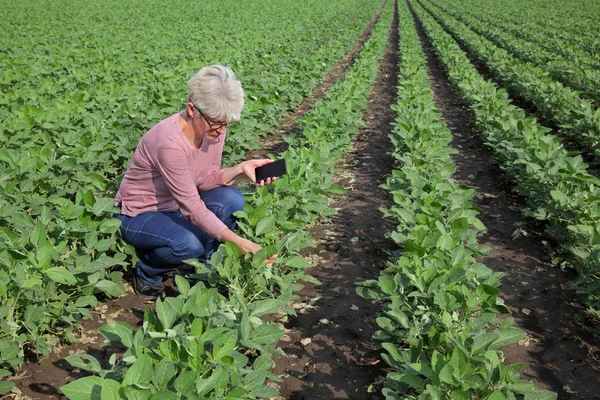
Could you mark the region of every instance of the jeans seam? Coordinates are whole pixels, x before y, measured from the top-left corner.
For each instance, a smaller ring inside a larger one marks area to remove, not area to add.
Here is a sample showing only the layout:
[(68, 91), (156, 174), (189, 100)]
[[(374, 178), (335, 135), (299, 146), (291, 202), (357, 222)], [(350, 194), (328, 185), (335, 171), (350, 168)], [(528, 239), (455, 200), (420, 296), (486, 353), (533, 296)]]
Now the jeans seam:
[[(170, 244), (172, 241), (172, 240), (166, 237), (163, 237), (159, 235), (157, 235), (153, 233), (144, 232), (145, 235), (147, 235), (164, 240), (168, 241)], [(142, 230), (130, 229), (126, 227), (122, 226), (121, 225), (121, 229), (129, 232), (133, 232), (140, 233), (141, 231)]]

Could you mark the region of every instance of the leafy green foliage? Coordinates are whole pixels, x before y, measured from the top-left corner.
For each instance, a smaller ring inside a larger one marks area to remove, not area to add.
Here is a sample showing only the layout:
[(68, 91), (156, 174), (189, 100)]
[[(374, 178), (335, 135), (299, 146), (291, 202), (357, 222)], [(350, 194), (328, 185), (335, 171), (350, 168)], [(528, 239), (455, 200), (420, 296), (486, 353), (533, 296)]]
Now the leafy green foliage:
[[(91, 317), (87, 307), (97, 304), (97, 297), (115, 297), (124, 293), (120, 271), (135, 262), (135, 253), (118, 238), (119, 221), (111, 218), (115, 210), (113, 196), (139, 137), (157, 121), (181, 109), (185, 101), (187, 78), (203, 65), (217, 63), (230, 64), (244, 83), (247, 99), (243, 123), (232, 129), (228, 138), (225, 159), (231, 164), (241, 159), (247, 149), (258, 147), (258, 138), (276, 127), (282, 115), (294, 108), (352, 45), (379, 5), (361, 0), (307, 6), (305, 2), (280, 0), (268, 6), (251, 1), (194, 3), (147, 1), (124, 2), (112, 0), (102, 9), (91, 3), (73, 5), (63, 0), (52, 0), (44, 5), (7, 2), (0, 13), (10, 23), (0, 27), (0, 63), (0, 118), (3, 122), (0, 157), (0, 343), (2, 366), (19, 369), (25, 348), (46, 356), (56, 337), (70, 341), (81, 317)], [(290, 249), (296, 249), (307, 237), (289, 237)], [(243, 16), (223, 13), (223, 6), (244, 10)], [(195, 18), (180, 19), (182, 6)], [(137, 8), (146, 11), (132, 16), (129, 10)], [(190, 45), (190, 32), (194, 32), (194, 46)]]
[[(440, 114), (435, 108), (423, 52), (413, 24), (400, 24), (400, 67), (398, 101), (394, 108), (398, 114), (394, 130), (390, 136), (397, 165), (383, 186), (393, 194), (394, 204), (383, 213), (398, 222), (397, 229), (389, 235), (403, 249), (398, 258), (392, 258), (378, 280), (363, 281), (357, 289), (360, 295), (382, 302), (382, 311), (376, 321), (380, 329), (373, 336), (375, 344), (384, 351), (381, 358), (393, 369), (386, 377), (382, 391), (387, 399), (414, 399), (437, 398), (463, 399), (476, 398), (515, 398), (519, 395), (534, 395), (555, 400), (556, 394), (542, 391), (528, 382), (519, 381), (518, 365), (505, 366), (500, 362), (502, 345), (519, 341), (525, 332), (512, 327), (512, 319), (499, 319), (495, 315), (509, 313), (499, 295), (500, 275), (476, 261), (488, 252), (477, 243), (477, 235), (486, 228), (477, 218), (477, 211), (471, 205), (475, 190), (460, 185), (451, 178), (455, 166), (450, 156), (453, 152), (449, 145), (452, 133), (440, 121)], [(400, 21), (411, 21), (412, 17), (406, 4), (402, 2), (399, 6)]]
[[(294, 312), (288, 305), (293, 291), (301, 287), (297, 280), (317, 281), (303, 272), (307, 265), (298, 255), (298, 250), (311, 242), (306, 226), (317, 218), (331, 215), (332, 211), (327, 206), (327, 194), (341, 193), (340, 187), (331, 184), (334, 166), (347, 149), (362, 122), (361, 112), (367, 105), (366, 98), (384, 50), (392, 15), (392, 3), (388, 3), (371, 37), (354, 66), (343, 80), (332, 89), (327, 99), (318, 102), (304, 121), (304, 135), (289, 138), (290, 148), (283, 156), (288, 160), (289, 174), (270, 185), (247, 194), (247, 208), (238, 214), (240, 228), (244, 234), (253, 236), (264, 247), (259, 253), (245, 255), (232, 243), (224, 243), (206, 266), (190, 260), (196, 267), (196, 277), (203, 279), (193, 287), (181, 278), (175, 278), (181, 292), (178, 297), (157, 301), (156, 312), (146, 311), (142, 328), (136, 332), (126, 324), (114, 322), (101, 328), (101, 333), (110, 341), (120, 341), (128, 348), (119, 363), (114, 357), (111, 369), (98, 372), (103, 384), (100, 395), (118, 398), (144, 398), (153, 397), (180, 398), (219, 397), (247, 399), (276, 396), (277, 392), (263, 383), (267, 380), (278, 380), (270, 371), (272, 367), (271, 356), (281, 353), (274, 345), (284, 333), (276, 326), (264, 323), (259, 317), (267, 313)], [(70, 398), (85, 392), (89, 396), (97, 395), (99, 381), (84, 379), (64, 385), (63, 392)], [(88, 359), (74, 358), (69, 360), (89, 370), (95, 369), (96, 364)], [(229, 292), (227, 297), (220, 296), (214, 288), (204, 286), (225, 285)], [(280, 256), (272, 265), (265, 265), (266, 256), (276, 251)], [(325, 129), (319, 128), (317, 121), (327, 121)]]
[[(441, 9), (428, 4), (427, 8), (452, 35), (469, 50), (472, 55), (483, 62), (495, 77), (512, 93), (534, 105), (541, 113), (547, 121), (551, 121), (559, 127), (558, 132), (580, 148), (586, 149), (591, 153), (595, 152), (600, 161), (600, 153), (599, 147), (600, 141), (600, 111), (593, 101), (581, 98), (579, 93), (548, 76), (548, 70), (552, 65), (537, 66), (519, 59), (490, 41), (470, 30), (472, 22), (466, 25)], [(590, 85), (599, 87), (600, 79), (600, 72), (593, 70), (599, 81)], [(569, 59), (567, 69), (571, 70), (572, 63)], [(569, 72), (569, 76), (574, 75)]]
[(527, 199), (528, 207), (525, 214), (546, 223), (546, 231), (558, 244), (559, 257), (564, 265), (574, 267), (580, 276), (575, 282), (584, 304), (597, 316), (600, 308), (600, 298), (597, 290), (600, 285), (600, 209), (597, 202), (600, 197), (600, 180), (587, 171), (587, 166), (580, 156), (572, 156), (563, 146), (559, 138), (548, 134), (549, 129), (539, 125), (534, 118), (526, 117), (524, 111), (513, 105), (506, 91), (495, 86), (481, 77), (451, 36), (444, 31), (426, 11), (414, 2), (415, 8), (427, 34), (431, 37), (433, 45), (449, 72), (450, 79), (458, 86), (466, 103), (470, 106), (475, 115), (475, 125), (494, 152), (503, 169), (515, 181), (517, 191)]

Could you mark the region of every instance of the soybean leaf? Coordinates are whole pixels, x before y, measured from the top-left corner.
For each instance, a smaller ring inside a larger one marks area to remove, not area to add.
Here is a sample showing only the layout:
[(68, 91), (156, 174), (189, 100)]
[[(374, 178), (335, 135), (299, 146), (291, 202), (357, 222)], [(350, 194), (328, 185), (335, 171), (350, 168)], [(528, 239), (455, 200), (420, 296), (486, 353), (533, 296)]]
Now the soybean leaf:
[(99, 328), (100, 333), (104, 336), (111, 341), (120, 341), (127, 347), (131, 347), (133, 344), (133, 328), (128, 324), (121, 322), (117, 321), (113, 321)]
[(1, 382), (0, 383), (0, 394), (4, 394), (10, 392), (13, 388), (15, 386), (14, 382), (10, 381), (3, 381)]
[(102, 369), (100, 364), (95, 357), (88, 354), (80, 354), (78, 355), (73, 355), (66, 358), (67, 362), (69, 362), (72, 366), (88, 371), (96, 372), (100, 372)]
[(156, 313), (158, 318), (164, 329), (170, 329), (177, 318), (177, 312), (173, 308), (170, 303), (161, 301), (161, 299), (157, 299), (156, 304)]
[(105, 380), (96, 376), (90, 376), (79, 379), (60, 388), (67, 398), (71, 400), (102, 400), (101, 397), (102, 386)]
[(198, 395), (202, 396), (206, 394), (218, 384), (220, 380), (223, 373), (223, 369), (219, 365), (207, 379), (203, 379), (202, 377), (198, 377), (196, 384), (196, 390)]
[(103, 383), (101, 394), (101, 400), (113, 400), (124, 399), (120, 391), (121, 387), (120, 383), (114, 380), (110, 379), (105, 379)]
[(271, 216), (263, 218), (257, 223), (256, 228), (256, 235), (261, 235), (272, 230), (274, 227), (275, 221), (275, 217)]
[(176, 375), (176, 370), (174, 365), (172, 361), (168, 359), (164, 358), (154, 367), (152, 382), (156, 388), (156, 389), (161, 390), (165, 388), (170, 380)]
[(175, 388), (178, 393), (186, 393), (191, 390), (194, 385), (195, 381), (197, 377), (197, 372), (193, 371), (182, 371), (179, 375), (175, 380), (174, 385)]
[(252, 341), (259, 344), (267, 344), (276, 343), (283, 335), (283, 331), (277, 327), (273, 325), (268, 324), (264, 324), (257, 327), (254, 331), (252, 337)]
[(143, 386), (149, 383), (152, 378), (153, 371), (152, 364), (152, 359), (147, 354), (142, 354), (129, 368), (125, 374), (122, 384), (125, 385), (139, 385)]
[(100, 280), (95, 284), (95, 288), (103, 292), (109, 296), (113, 297), (117, 297), (125, 293), (123, 286), (115, 282), (107, 280)]
[(63, 284), (73, 285), (77, 283), (77, 280), (74, 275), (63, 267), (52, 267), (44, 271), (45, 273), (52, 281)]
[(225, 335), (220, 338), (214, 343), (213, 354), (213, 358), (216, 360), (220, 360), (226, 356), (231, 356), (231, 354), (236, 345), (237, 339), (235, 336), (230, 335), (226, 336)]
[(175, 393), (163, 390), (155, 393), (151, 396), (149, 400), (176, 400), (179, 398)]
[(254, 369), (255, 370), (270, 371), (273, 366), (273, 362), (271, 358), (268, 355), (264, 354), (260, 356), (254, 361), (253, 367)]

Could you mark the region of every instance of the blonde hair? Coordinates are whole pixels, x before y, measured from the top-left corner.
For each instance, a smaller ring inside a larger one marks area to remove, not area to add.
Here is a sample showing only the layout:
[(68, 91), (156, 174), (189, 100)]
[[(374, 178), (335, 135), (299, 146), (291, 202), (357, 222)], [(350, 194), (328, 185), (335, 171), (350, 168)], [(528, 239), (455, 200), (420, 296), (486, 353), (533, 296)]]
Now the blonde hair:
[(244, 93), (240, 81), (236, 79), (234, 72), (228, 67), (221, 65), (211, 65), (201, 68), (189, 81), (188, 102), (192, 103), (204, 113), (208, 117), (216, 119), (225, 117), (227, 122), (239, 120), (244, 104)]

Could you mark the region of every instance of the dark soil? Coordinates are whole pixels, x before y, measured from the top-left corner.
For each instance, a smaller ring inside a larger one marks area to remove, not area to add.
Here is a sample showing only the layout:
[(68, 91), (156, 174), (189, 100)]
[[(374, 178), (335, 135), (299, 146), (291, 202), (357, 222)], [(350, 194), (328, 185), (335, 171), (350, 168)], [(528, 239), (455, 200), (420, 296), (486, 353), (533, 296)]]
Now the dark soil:
[(481, 208), (480, 218), (488, 229), (480, 239), (480, 244), (491, 246), (491, 253), (481, 261), (494, 270), (505, 273), (501, 289), (503, 297), (515, 320), (515, 325), (527, 333), (527, 337), (517, 344), (507, 346), (503, 349), (507, 364), (524, 363), (525, 367), (522, 371), (522, 379), (531, 380), (539, 386), (558, 393), (558, 399), (600, 399), (600, 340), (587, 333), (584, 325), (575, 322), (575, 315), (583, 315), (581, 308), (575, 308), (576, 294), (568, 282), (574, 277), (554, 267), (549, 263), (541, 228), (535, 224), (527, 225), (521, 213), (525, 203), (524, 199), (514, 194), (511, 186), (494, 160), (491, 151), (483, 145), (481, 138), (471, 127), (472, 115), (461, 103), (460, 95), (450, 82), (424, 33), (419, 28), (419, 33), (428, 61), (432, 89), (435, 93), (436, 105), (454, 136), (453, 146), (460, 152), (453, 158), (457, 165), (456, 179), (461, 183), (475, 188), (477, 192), (474, 206)]
[(386, 53), (373, 89), (369, 97), (369, 108), (362, 114), (367, 125), (362, 127), (353, 147), (335, 177), (336, 182), (349, 189), (347, 193), (333, 199), (331, 206), (339, 210), (331, 222), (318, 224), (310, 230), (317, 240), (317, 247), (308, 249), (303, 254), (314, 266), (307, 271), (323, 283), (318, 286), (307, 284), (298, 294), (304, 307), (286, 326), (288, 330), (285, 339), (279, 345), (289, 356), (276, 359), (276, 373), (286, 375), (281, 386), (281, 396), (288, 400), (315, 399), (378, 399), (379, 395), (368, 393), (368, 387), (386, 375), (377, 353), (370, 349), (370, 341), (376, 325), (374, 317), (379, 308), (356, 294), (356, 282), (377, 278), (387, 259), (384, 235), (395, 227), (383, 219), (379, 208), (389, 206), (391, 200), (388, 192), (378, 187), (392, 171), (393, 159), (387, 152), (390, 147), (388, 136), (395, 115), (389, 106), (396, 100), (398, 49), (397, 22), (396, 17), (391, 30)]

